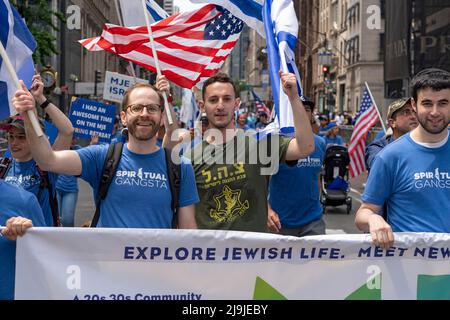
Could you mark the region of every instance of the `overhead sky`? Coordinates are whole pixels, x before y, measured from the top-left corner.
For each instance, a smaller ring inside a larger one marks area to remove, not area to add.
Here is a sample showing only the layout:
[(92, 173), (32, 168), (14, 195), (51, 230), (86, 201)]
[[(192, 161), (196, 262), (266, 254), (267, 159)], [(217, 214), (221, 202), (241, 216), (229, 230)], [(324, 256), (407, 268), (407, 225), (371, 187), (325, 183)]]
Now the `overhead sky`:
[(180, 12), (190, 11), (194, 9), (205, 5), (205, 3), (200, 4), (196, 4), (192, 3), (188, 0), (174, 0), (174, 6), (178, 6), (180, 8)]

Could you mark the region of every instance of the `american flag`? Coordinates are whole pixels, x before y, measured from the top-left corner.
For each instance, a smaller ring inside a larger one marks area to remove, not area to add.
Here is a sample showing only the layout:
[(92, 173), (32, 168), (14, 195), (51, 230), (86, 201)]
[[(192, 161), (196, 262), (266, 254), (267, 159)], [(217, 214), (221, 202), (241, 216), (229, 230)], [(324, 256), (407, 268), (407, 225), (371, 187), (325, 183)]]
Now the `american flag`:
[(271, 111), (270, 110), (257, 94), (255, 93), (253, 89), (251, 90), (254, 100), (255, 100), (255, 104), (257, 111), (258, 112), (262, 112), (267, 114), (267, 116), (269, 116), (271, 115)]
[[(186, 12), (171, 16), (152, 25), (152, 31), (162, 73), (171, 81), (182, 87), (190, 89), (198, 83), (217, 73), (224, 62), (231, 52), (238, 40), (244, 25), (242, 21), (223, 8), (211, 4), (194, 11)], [(106, 24), (100, 37), (86, 39), (78, 41), (89, 51), (97, 51), (104, 50), (112, 53), (152, 71), (156, 73), (152, 50), (148, 38), (146, 26), (132, 27), (122, 27), (110, 24)]]
[(358, 176), (366, 170), (364, 159), (366, 143), (365, 143), (367, 134), (374, 125), (378, 122), (379, 118), (375, 103), (372, 99), (368, 86), (366, 84), (360, 108), (349, 145), (350, 167), (350, 174), (352, 178)]

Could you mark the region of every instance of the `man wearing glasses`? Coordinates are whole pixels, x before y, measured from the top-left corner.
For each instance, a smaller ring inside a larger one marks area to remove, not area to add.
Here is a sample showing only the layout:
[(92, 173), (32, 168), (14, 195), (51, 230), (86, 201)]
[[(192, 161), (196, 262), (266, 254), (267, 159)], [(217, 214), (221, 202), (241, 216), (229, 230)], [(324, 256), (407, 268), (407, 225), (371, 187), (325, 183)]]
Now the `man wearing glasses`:
[[(124, 144), (121, 158), (105, 199), (100, 204), (100, 215), (97, 226), (115, 228), (172, 228), (173, 212), (171, 206), (172, 195), (171, 194), (164, 150), (157, 146), (157, 132), (163, 123), (164, 109), (164, 104), (161, 92), (151, 85), (147, 84), (137, 84), (128, 89), (124, 97), (122, 110), (120, 115), (122, 123), (128, 130), (128, 142)], [(36, 160), (43, 168), (57, 172), (81, 177), (93, 187), (95, 195), (97, 194), (108, 149), (108, 145), (95, 145), (75, 151), (71, 150), (56, 152), (52, 151), (46, 140), (37, 137), (34, 132), (28, 136)], [(181, 169), (181, 181), (179, 199), (178, 222), (179, 228), (196, 228), (194, 206), (198, 199), (193, 168), (187, 159), (182, 158)], [(30, 123), (25, 111), (33, 109), (34, 105), (33, 97), (25, 89), (17, 91), (13, 101), (16, 108), (24, 117), (28, 133), (32, 132)], [(157, 82), (156, 87), (163, 90), (169, 90), (169, 85), (165, 77), (159, 77)]]
[(392, 135), (387, 135), (380, 140), (373, 142), (367, 146), (365, 155), (366, 167), (369, 172), (376, 156), (384, 147), (408, 133), (418, 126), (418, 122), (413, 108), (411, 104), (411, 98), (406, 99), (400, 99), (394, 102), (389, 106), (387, 118), (389, 126), (392, 130)]

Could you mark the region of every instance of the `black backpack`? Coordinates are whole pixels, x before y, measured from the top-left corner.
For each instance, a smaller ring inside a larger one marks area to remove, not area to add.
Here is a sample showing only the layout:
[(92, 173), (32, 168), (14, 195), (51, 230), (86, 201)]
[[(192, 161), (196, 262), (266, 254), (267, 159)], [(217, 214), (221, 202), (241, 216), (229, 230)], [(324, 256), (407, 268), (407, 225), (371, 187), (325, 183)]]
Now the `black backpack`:
[[(98, 192), (95, 200), (96, 210), (90, 227), (96, 227), (99, 219), (101, 202), (106, 198), (109, 187), (114, 177), (121, 158), (124, 142), (118, 142), (109, 145), (107, 155), (104, 163)], [(181, 165), (173, 163), (171, 156), (171, 150), (164, 148), (168, 175), (169, 185), (172, 197), (171, 207), (174, 214), (173, 216), (172, 227), (177, 229), (177, 224), (179, 200), (181, 177)]]
[[(38, 165), (37, 167), (40, 178), (39, 193), (37, 197), (39, 198), (41, 192), (45, 189), (47, 189), (49, 194), (49, 204), (51, 209), (53, 221), (53, 225), (60, 228), (61, 224), (57, 198), (49, 179), (48, 172), (41, 170)], [(0, 179), (4, 179), (9, 169), (12, 162), (12, 158), (3, 158), (0, 162)]]

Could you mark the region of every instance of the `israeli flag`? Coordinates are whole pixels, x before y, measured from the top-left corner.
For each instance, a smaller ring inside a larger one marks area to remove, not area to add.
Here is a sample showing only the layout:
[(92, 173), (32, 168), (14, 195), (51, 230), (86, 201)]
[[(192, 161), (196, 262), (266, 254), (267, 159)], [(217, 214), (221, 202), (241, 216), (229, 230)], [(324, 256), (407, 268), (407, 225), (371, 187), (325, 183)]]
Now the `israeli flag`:
[(299, 72), (295, 63), (295, 54), (294, 52), (298, 37), (298, 22), (294, 7), (292, 0), (265, 0), (263, 8), (263, 17), (266, 35), (267, 48), (270, 68), (270, 76), (274, 101), (275, 115), (275, 124), (282, 133), (289, 134), (294, 132), (294, 125), (292, 109), (291, 105), (287, 96), (283, 90), (279, 73), (279, 69), (286, 73), (289, 72), (296, 75), (299, 95), (302, 96), (301, 81)]
[(193, 92), (189, 89), (183, 89), (182, 94), (182, 105), (180, 113), (180, 121), (186, 124), (186, 128), (194, 128), (195, 123), (198, 119), (200, 113)]
[[(34, 64), (32, 59), (32, 55), (37, 46), (36, 42), (27, 27), (24, 21), (15, 8), (10, 4), (8, 0), (0, 0), (0, 40), (12, 65), (18, 76), (18, 78), (23, 80), (29, 88), (32, 83), (32, 78), (34, 74)], [(15, 114), (16, 112), (11, 102), (15, 92), (17, 89), (15, 84), (10, 75), (2, 58), (0, 56), (0, 120)]]
[(265, 39), (264, 27), (262, 13), (264, 0), (191, 0), (191, 2), (196, 3), (210, 3), (222, 6), (229, 11), (234, 15), (246, 23), (250, 27), (254, 29)]
[(164, 10), (153, 0), (146, 0), (146, 7), (150, 14), (150, 23), (154, 23), (169, 17), (168, 13)]
[[(124, 26), (141, 26), (146, 25), (145, 17), (142, 10), (142, 4), (140, 0), (120, 0), (120, 6), (122, 14), (123, 22)], [(152, 24), (168, 17), (168, 13), (164, 10), (153, 0), (147, 0), (145, 1), (147, 9), (150, 14), (150, 23)]]

